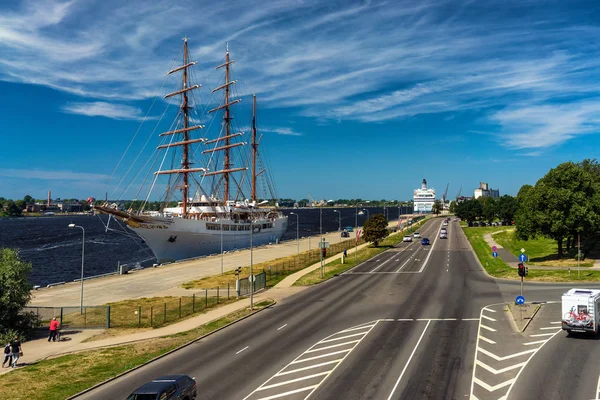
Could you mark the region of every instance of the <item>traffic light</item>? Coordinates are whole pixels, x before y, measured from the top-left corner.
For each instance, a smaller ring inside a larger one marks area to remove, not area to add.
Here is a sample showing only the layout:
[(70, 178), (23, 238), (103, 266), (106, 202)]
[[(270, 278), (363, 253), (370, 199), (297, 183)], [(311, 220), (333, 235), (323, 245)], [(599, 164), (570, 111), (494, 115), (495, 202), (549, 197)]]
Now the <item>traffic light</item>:
[(238, 279), (239, 279), (239, 274), (240, 276), (241, 270), (243, 268), (239, 267), (237, 269), (236, 267), (235, 274), (236, 274)]
[(519, 263), (518, 266), (518, 275), (522, 277), (526, 276), (527, 273), (526, 268), (523, 263)]

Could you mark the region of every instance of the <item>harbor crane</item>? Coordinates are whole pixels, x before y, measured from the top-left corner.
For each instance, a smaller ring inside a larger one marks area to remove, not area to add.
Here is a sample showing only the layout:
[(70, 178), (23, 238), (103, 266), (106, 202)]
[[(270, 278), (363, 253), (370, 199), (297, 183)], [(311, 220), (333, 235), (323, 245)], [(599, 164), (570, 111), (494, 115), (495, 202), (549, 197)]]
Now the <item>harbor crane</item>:
[(461, 185), (458, 193), (456, 197), (456, 201), (457, 200), (460, 198), (462, 191), (462, 185)]
[(449, 185), (449, 183), (448, 183), (445, 190), (444, 194), (442, 196), (442, 205), (445, 210), (448, 206), (447, 205), (447, 196)]

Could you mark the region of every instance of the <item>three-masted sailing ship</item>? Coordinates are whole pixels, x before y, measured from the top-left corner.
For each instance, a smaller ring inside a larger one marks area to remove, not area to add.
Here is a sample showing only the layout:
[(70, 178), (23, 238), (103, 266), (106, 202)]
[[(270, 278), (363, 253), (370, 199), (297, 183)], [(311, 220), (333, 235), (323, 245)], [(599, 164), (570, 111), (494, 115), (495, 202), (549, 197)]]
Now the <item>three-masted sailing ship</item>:
[[(281, 239), (287, 227), (287, 217), (277, 210), (276, 197), (271, 193), (273, 201), (261, 200), (257, 197), (257, 179), (264, 180), (268, 190), (272, 190), (273, 184), (268, 184), (265, 169), (257, 171), (257, 162), (259, 158), (256, 123), (256, 96), (253, 96), (253, 112), (250, 144), (241, 140), (248, 133), (232, 131), (232, 107), (242, 99), (230, 99), (232, 85), (236, 84), (237, 80), (230, 80), (230, 68), (232, 63), (227, 46), (224, 63), (216, 67), (217, 71), (224, 68), (224, 83), (214, 89), (213, 93), (223, 92), (223, 103), (207, 112), (223, 114), (220, 134), (213, 139), (191, 136), (203, 131), (204, 125), (190, 124), (196, 120), (191, 117), (193, 91), (200, 88), (199, 84), (190, 85), (190, 73), (196, 62), (189, 60), (187, 38), (183, 41), (183, 64), (167, 73), (182, 73), (181, 88), (166, 95), (165, 99), (179, 95), (181, 100), (178, 115), (172, 130), (159, 134), (166, 140), (158, 147), (159, 151), (177, 151), (170, 168), (165, 166), (163, 161), (153, 177), (154, 181), (165, 174), (169, 180), (162, 198), (164, 206), (157, 212), (147, 212), (142, 208), (138, 210), (120, 210), (107, 204), (95, 207), (96, 211), (111, 215), (123, 221), (145, 241), (160, 263), (175, 261), (276, 242)], [(204, 166), (196, 166), (195, 156), (199, 149)], [(178, 191), (182, 194), (175, 207), (173, 200)], [(245, 192), (250, 185), (250, 196)]]

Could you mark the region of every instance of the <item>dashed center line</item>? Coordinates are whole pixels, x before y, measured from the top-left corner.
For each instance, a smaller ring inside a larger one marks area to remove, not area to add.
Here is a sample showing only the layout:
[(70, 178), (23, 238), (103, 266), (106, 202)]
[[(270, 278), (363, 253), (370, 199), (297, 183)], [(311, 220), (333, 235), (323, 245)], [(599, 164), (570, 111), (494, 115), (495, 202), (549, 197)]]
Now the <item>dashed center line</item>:
[(284, 325), (280, 327), (277, 329), (278, 331), (282, 329), (288, 325), (286, 324), (284, 324)]
[(249, 346), (247, 346), (245, 347), (237, 352), (236, 351), (236, 355), (239, 354), (245, 350), (249, 348)]

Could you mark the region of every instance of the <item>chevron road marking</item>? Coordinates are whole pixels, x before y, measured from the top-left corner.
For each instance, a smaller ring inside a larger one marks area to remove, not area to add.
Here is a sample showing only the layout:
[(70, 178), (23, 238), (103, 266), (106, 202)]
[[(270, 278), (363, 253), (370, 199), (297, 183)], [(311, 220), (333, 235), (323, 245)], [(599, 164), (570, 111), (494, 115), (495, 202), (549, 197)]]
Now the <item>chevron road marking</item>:
[(496, 329), (480, 324), (480, 327), (483, 328), (492, 332), (496, 332)]
[(493, 322), (496, 322), (497, 320), (482, 314), (481, 317)]
[(544, 343), (548, 340), (546, 339), (547, 340), (542, 340), (531, 342), (523, 343), (523, 345), (535, 345)]
[(480, 335), (479, 338), (480, 339), (485, 341), (491, 344), (496, 344), (496, 342), (485, 337)]
[(534, 349), (528, 350), (522, 352), (511, 354), (507, 356), (497, 356), (497, 355), (482, 348), (479, 348), (478, 351), (496, 360), (497, 361), (502, 361), (517, 357), (531, 353), (535, 353), (538, 349)]
[(540, 330), (555, 330), (559, 328), (556, 327), (544, 327), (540, 328)]
[(538, 334), (528, 335), (531, 337), (539, 337), (548, 336), (552, 336), (556, 333), (541, 333), (543, 334)]
[(496, 312), (495, 310), (487, 308), (488, 307), (484, 307), (483, 310), (494, 313)]
[(489, 366), (478, 360), (477, 359), (476, 364), (482, 367), (488, 371), (496, 375), (509, 371), (513, 369), (519, 368), (527, 364), (525, 362), (513, 365), (497, 370), (492, 367)]
[(491, 386), (482, 381), (477, 378), (474, 378), (475, 383), (487, 390), (487, 391), (492, 392), (507, 386), (511, 385), (516, 379), (514, 378), (506, 381), (500, 384), (493, 386)]

